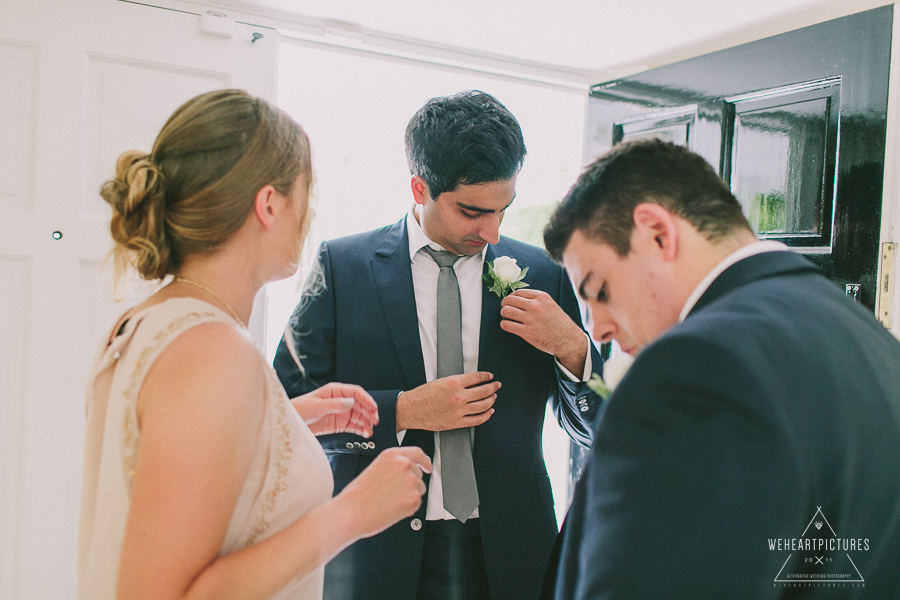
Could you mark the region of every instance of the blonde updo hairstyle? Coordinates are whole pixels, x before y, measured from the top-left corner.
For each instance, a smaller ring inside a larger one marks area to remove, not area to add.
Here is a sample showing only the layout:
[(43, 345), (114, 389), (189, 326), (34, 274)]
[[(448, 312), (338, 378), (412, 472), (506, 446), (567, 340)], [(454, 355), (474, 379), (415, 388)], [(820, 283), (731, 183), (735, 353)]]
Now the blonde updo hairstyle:
[[(203, 94), (188, 101), (175, 111), (159, 133), (150, 154), (133, 151), (124, 152), (118, 160), (115, 177), (101, 186), (101, 196), (114, 209), (109, 229), (116, 244), (113, 251), (117, 276), (131, 266), (146, 280), (158, 280), (177, 272), (188, 255), (213, 253), (242, 226), (253, 209), (257, 192), (269, 183), (281, 194), (291, 194), (294, 183), (301, 174), (305, 174), (308, 186), (313, 181), (308, 137), (300, 126), (281, 110), (240, 90), (221, 90)], [(308, 226), (310, 211), (307, 203), (304, 219), (304, 231)]]

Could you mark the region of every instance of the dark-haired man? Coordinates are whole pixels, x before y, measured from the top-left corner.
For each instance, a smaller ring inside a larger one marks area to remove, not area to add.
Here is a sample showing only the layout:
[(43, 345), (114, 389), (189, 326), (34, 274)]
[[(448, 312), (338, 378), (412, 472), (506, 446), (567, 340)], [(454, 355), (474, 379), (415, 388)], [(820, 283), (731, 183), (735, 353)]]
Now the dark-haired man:
[[(333, 466), (336, 494), (384, 449), (399, 445), (420, 445), (436, 464), (422, 508), (414, 517), (345, 550), (326, 569), (325, 598), (364, 600), (529, 600), (537, 597), (542, 574), (556, 531), (552, 494), (541, 450), (543, 415), (549, 398), (560, 422), (581, 444), (589, 444), (590, 425), (600, 402), (582, 383), (602, 361), (582, 328), (574, 294), (566, 275), (541, 249), (499, 236), (498, 228), (515, 196), (516, 181), (526, 150), (517, 120), (488, 93), (468, 92), (428, 101), (412, 118), (405, 134), (414, 206), (408, 215), (395, 225), (323, 244), (318, 255), (326, 289), (299, 307), (292, 318), (297, 353), (303, 357), (307, 378), (298, 372), (282, 344), (274, 362), (286, 390), (294, 397), (335, 379), (363, 386), (378, 402), (380, 420), (370, 441), (346, 434), (320, 438)], [(516, 260), (529, 286), (501, 300), (482, 279), (489, 263), (503, 257)]]
[(543, 596), (563, 600), (638, 598), (899, 598), (900, 586), (900, 345), (864, 308), (848, 299), (807, 260), (776, 242), (756, 240), (729, 188), (705, 161), (685, 148), (657, 141), (620, 145), (587, 169), (557, 209), (544, 233), (548, 251), (565, 266), (591, 313), (595, 340), (628, 337), (641, 353), (617, 388), (595, 429), (593, 449), (564, 525), (558, 555), (551, 563)]

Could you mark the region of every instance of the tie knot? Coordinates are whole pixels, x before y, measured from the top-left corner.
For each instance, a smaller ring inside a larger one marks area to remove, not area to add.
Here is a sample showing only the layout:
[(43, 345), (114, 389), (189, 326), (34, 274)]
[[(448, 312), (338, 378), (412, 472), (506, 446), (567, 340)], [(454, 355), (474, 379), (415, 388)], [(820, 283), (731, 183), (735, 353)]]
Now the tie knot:
[(452, 267), (457, 260), (462, 257), (447, 251), (440, 251), (432, 249), (431, 247), (426, 245), (423, 248), (434, 260), (440, 268)]

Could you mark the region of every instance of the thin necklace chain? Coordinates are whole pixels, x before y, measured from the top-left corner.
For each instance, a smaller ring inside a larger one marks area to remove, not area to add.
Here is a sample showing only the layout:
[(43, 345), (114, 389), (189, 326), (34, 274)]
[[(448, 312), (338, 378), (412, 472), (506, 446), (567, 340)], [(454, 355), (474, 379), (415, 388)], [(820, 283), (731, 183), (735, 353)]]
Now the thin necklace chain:
[(189, 284), (201, 289), (207, 292), (221, 302), (228, 309), (235, 320), (244, 328), (246, 327), (242, 320), (228, 302), (227, 302), (219, 295), (207, 287), (199, 283), (183, 277), (177, 276), (173, 279), (177, 282)]

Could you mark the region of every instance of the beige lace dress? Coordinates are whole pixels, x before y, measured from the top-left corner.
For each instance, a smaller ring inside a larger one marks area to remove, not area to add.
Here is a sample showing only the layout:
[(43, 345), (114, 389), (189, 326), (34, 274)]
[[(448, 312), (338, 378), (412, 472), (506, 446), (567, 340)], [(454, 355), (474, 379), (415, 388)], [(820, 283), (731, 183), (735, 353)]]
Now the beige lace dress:
[[(89, 378), (86, 396), (87, 424), (79, 540), (79, 599), (84, 600), (110, 600), (114, 598), (134, 466), (140, 450), (140, 432), (136, 416), (136, 403), (139, 390), (151, 366), (164, 349), (183, 332), (196, 325), (213, 321), (234, 323), (232, 318), (210, 304), (191, 298), (177, 298), (152, 306), (132, 316), (121, 328), (108, 346), (105, 342), (99, 351)], [(225, 555), (267, 538), (285, 528), (306, 512), (330, 498), (333, 487), (331, 470), (321, 446), (293, 409), (273, 371), (267, 366), (266, 410), (250, 471), (242, 489), (219, 554)], [(319, 600), (322, 596), (323, 569), (295, 581), (275, 595), (276, 599)]]

